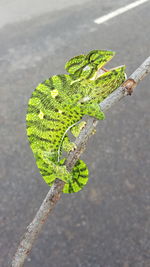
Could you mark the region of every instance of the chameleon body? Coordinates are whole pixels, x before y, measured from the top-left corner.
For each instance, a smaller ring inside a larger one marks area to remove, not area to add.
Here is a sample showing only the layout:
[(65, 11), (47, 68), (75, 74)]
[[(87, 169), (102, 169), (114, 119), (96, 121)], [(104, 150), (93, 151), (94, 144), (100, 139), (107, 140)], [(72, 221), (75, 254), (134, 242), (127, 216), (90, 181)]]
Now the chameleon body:
[(27, 133), (30, 145), (36, 160), (37, 165), (43, 178), (48, 185), (52, 185), (57, 177), (65, 182), (63, 193), (71, 193), (79, 191), (84, 187), (88, 180), (88, 170), (86, 165), (82, 160), (78, 160), (73, 169), (72, 172), (68, 172), (64, 164), (65, 158), (61, 157), (63, 149), (67, 151), (74, 149), (75, 145), (69, 140), (68, 131), (71, 129), (73, 133), (76, 137), (84, 126), (83, 120), (79, 125), (75, 125), (86, 115), (92, 116), (98, 119), (104, 119), (104, 113), (100, 110), (99, 103), (101, 102), (112, 92), (122, 84), (125, 79), (125, 66), (118, 67), (104, 72), (103, 66), (113, 57), (115, 53), (111, 51), (98, 50), (94, 50), (85, 55), (80, 55), (71, 59), (66, 63), (65, 67), (69, 74), (56, 75), (51, 77), (38, 85), (29, 100), (26, 118), (27, 128)]

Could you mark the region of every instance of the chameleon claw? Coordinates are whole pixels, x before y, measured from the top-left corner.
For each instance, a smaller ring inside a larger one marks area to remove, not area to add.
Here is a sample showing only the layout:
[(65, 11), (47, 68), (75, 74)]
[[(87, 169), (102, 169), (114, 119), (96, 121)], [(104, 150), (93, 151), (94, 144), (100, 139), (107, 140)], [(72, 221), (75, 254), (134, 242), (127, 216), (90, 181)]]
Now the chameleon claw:
[(75, 151), (77, 149), (77, 145), (74, 143), (72, 143), (73, 145), (71, 150), (69, 151)]

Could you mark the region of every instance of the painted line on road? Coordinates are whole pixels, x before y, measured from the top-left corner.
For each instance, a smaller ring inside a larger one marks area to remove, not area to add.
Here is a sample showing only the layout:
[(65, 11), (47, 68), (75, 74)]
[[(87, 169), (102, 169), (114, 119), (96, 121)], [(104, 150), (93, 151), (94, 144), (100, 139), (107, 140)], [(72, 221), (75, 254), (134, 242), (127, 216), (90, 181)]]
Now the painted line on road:
[(146, 2), (150, 1), (150, 0), (140, 0), (136, 1), (130, 4), (116, 10), (105, 15), (94, 20), (95, 23), (97, 24), (101, 24), (115, 17), (128, 11), (129, 10), (130, 10), (140, 5), (145, 3)]

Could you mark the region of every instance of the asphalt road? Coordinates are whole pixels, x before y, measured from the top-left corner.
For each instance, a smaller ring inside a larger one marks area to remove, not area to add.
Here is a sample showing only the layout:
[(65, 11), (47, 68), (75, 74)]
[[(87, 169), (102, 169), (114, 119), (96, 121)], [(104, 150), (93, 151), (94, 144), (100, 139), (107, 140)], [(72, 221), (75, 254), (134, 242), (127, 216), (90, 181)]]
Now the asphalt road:
[[(117, 52), (117, 56), (112, 62), (112, 66), (126, 64), (128, 76), (150, 55), (150, 29), (149, 25), (150, 1), (103, 24), (97, 26), (93, 20), (131, 2), (129, 1), (97, 1), (51, 1), (5, 1), (0, 0), (0, 7), (0, 97), (0, 184), (1, 204), (0, 266), (5, 267), (9, 265), (18, 243), (26, 228), (34, 216), (49, 189), (40, 176), (26, 138), (25, 123), (25, 117), (28, 99), (36, 85), (48, 77), (55, 74), (64, 73), (64, 64), (72, 56), (87, 52), (93, 49), (110, 49)], [(64, 195), (46, 223), (42, 232), (24, 266), (42, 267), (150, 267), (150, 261), (150, 160), (150, 75), (137, 87), (132, 97), (128, 97), (107, 112), (105, 121), (99, 123), (96, 135), (90, 140), (86, 153), (82, 156), (90, 168), (90, 181), (83, 191), (72, 195)]]

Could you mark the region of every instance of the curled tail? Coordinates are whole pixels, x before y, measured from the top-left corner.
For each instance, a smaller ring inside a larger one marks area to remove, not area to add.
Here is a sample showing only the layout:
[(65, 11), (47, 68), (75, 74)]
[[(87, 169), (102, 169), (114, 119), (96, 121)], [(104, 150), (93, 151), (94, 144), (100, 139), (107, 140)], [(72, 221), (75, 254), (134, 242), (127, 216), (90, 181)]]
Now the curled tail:
[(79, 191), (85, 186), (88, 181), (88, 169), (86, 165), (82, 160), (78, 160), (75, 165), (73, 169), (70, 174), (71, 174), (72, 178), (68, 181), (66, 182), (64, 187), (63, 190), (64, 193), (74, 193)]
[(86, 165), (82, 160), (78, 160), (75, 165), (71, 172), (68, 172), (65, 165), (64, 166), (65, 158), (61, 159), (59, 163), (55, 161), (50, 160), (49, 156), (42, 153), (36, 158), (36, 162), (42, 176), (46, 183), (51, 187), (57, 177), (58, 178), (66, 183), (65, 184), (63, 189), (63, 193), (74, 193), (79, 191), (85, 186), (88, 181), (88, 169)]

